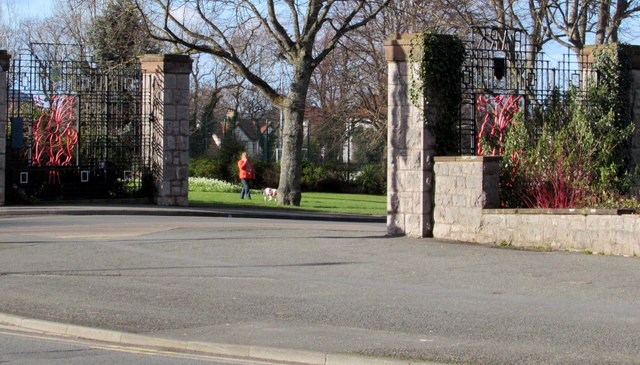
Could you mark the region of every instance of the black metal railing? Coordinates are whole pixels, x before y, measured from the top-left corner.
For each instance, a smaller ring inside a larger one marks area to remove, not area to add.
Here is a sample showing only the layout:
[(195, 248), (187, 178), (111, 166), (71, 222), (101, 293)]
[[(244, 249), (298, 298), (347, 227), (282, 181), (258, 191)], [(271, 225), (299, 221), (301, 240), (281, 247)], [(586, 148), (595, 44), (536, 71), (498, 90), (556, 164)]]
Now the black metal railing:
[(108, 198), (149, 197), (152, 192), (152, 166), (149, 156), (144, 125), (150, 123), (149, 115), (143, 115), (143, 92), (141, 71), (138, 62), (130, 62), (123, 66), (105, 69), (85, 60), (50, 60), (31, 54), (14, 57), (8, 75), (7, 175), (6, 180), (8, 202), (14, 202)]
[(459, 153), (463, 155), (475, 155), (477, 151), (477, 133), (483, 115), (477, 111), (479, 97), (502, 95), (518, 97), (519, 108), (526, 116), (537, 111), (550, 96), (567, 91), (571, 87), (578, 91), (584, 90), (583, 83), (591, 73), (589, 64), (582, 58), (567, 54), (555, 65), (545, 58), (545, 54), (530, 46), (524, 33), (517, 29), (489, 28), (475, 28), (470, 38), (465, 42), (467, 54), (463, 67), (462, 92), (462, 102), (458, 127), (460, 149)]

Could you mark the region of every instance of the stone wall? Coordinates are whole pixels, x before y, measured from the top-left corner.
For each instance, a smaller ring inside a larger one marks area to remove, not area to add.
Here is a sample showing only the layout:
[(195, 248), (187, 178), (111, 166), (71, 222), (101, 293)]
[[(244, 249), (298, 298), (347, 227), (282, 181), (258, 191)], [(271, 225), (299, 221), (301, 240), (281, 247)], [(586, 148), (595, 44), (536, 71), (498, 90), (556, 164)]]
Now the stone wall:
[(442, 158), (438, 156), (435, 160), (436, 184), (434, 230), (434, 237), (439, 238), (487, 244), (499, 243), (522, 247), (547, 248), (576, 251), (587, 251), (604, 254), (634, 256), (640, 255), (640, 215), (625, 214), (620, 210), (568, 209), (549, 210), (541, 209), (496, 209), (499, 204), (499, 158), (475, 157)]
[(555, 210), (533, 209), (501, 210), (484, 210), (483, 215), (481, 235), (485, 235), (484, 241), (488, 243), (506, 242), (516, 246), (549, 248), (576, 251), (585, 251), (613, 255), (635, 256), (640, 255), (640, 215), (626, 214), (622, 211), (614, 209), (559, 209)]
[(473, 242), (482, 229), (482, 216), (484, 208), (498, 208), (500, 204), (499, 190), (495, 189), (499, 184), (499, 165), (500, 157), (468, 156), (470, 157), (436, 157), (434, 169), (435, 173), (435, 180), (434, 237), (448, 238)]

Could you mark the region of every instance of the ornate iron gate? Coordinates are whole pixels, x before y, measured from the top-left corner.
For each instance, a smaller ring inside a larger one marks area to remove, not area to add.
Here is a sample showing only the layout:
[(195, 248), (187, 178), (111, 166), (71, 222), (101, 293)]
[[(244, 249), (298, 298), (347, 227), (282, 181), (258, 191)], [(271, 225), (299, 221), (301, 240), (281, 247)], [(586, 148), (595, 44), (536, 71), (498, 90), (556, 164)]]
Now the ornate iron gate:
[(8, 103), (6, 195), (8, 202), (19, 203), (43, 201), (81, 199), (151, 197), (153, 193), (153, 171), (150, 157), (153, 141), (149, 141), (152, 119), (143, 115), (143, 90), (140, 66), (135, 62), (120, 67), (104, 70), (86, 60), (44, 59), (33, 54), (14, 57), (8, 76)]
[(579, 87), (583, 79), (589, 72), (587, 63), (582, 60), (571, 61), (571, 55), (562, 55), (562, 61), (552, 66), (550, 61), (546, 60), (544, 53), (539, 52), (529, 45), (525, 34), (519, 30), (499, 28), (474, 28), (470, 38), (466, 43), (467, 54), (463, 69), (461, 113), (458, 126), (460, 155), (475, 155), (477, 151), (477, 136), (483, 115), (478, 110), (483, 98), (491, 98), (502, 96), (516, 98), (519, 109), (525, 113), (532, 113), (553, 93), (564, 90), (571, 85)]

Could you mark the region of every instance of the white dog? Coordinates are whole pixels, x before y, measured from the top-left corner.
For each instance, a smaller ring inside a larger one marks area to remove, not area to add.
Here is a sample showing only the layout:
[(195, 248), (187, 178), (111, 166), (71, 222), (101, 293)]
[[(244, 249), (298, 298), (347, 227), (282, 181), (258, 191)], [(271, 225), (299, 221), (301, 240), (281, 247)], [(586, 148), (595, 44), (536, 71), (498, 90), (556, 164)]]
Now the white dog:
[(277, 189), (273, 188), (271, 188), (265, 187), (267, 188), (263, 188), (263, 196), (265, 201), (268, 200), (270, 201), (274, 199), (277, 195)]

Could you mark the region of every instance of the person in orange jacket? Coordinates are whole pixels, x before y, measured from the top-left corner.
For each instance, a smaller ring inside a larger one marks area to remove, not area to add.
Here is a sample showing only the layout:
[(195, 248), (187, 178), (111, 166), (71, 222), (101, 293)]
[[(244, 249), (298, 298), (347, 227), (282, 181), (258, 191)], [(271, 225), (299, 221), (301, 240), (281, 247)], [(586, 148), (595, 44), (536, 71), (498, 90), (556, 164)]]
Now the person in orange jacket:
[(249, 179), (255, 179), (255, 171), (252, 164), (247, 157), (247, 153), (243, 152), (241, 155), (241, 158), (238, 162), (239, 177), (242, 183), (242, 189), (240, 194), (240, 198), (244, 200), (245, 193), (248, 200), (251, 200)]

